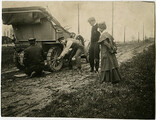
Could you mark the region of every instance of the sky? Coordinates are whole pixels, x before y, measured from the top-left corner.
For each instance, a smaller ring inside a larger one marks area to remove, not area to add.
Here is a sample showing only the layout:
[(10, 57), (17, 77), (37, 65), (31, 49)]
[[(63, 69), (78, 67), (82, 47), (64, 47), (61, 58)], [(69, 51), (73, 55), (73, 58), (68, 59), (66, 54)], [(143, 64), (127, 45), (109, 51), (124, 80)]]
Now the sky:
[(139, 37), (142, 41), (143, 37), (143, 23), (144, 25), (144, 34), (148, 37), (154, 37), (154, 3), (141, 2), (141, 1), (137, 2), (127, 1), (117, 1), (113, 2), (109, 1), (89, 1), (85, 2), (61, 1), (41, 1), (37, 2), (31, 1), (24, 2), (26, 1), (18, 1), (14, 2), (10, 1), (3, 1), (2, 4), (2, 8), (15, 7), (39, 6), (42, 6), (48, 8), (49, 12), (60, 22), (63, 27), (67, 27), (66, 26), (70, 27), (69, 31), (78, 34), (78, 3), (79, 5), (80, 34), (85, 38), (85, 39), (90, 40), (91, 31), (91, 27), (89, 23), (87, 21), (89, 17), (95, 17), (97, 23), (100, 22), (105, 21), (105, 22), (107, 26), (107, 30), (111, 35), (112, 33), (112, 5), (114, 5), (114, 9), (113, 30), (113, 36), (116, 42), (117, 41), (124, 41), (124, 29), (125, 27), (125, 31), (126, 41), (137, 40), (138, 38), (138, 34), (139, 32)]

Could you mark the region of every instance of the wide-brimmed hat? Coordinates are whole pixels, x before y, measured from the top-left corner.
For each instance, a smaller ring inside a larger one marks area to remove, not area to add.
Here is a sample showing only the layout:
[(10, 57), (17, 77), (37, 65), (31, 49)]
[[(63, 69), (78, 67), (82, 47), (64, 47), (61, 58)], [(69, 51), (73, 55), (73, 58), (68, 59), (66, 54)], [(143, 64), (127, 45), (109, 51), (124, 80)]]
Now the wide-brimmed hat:
[(106, 22), (102, 22), (98, 23), (98, 28), (102, 29), (106, 29), (107, 27), (105, 23)]
[(88, 20), (88, 22), (95, 21), (96, 21), (94, 17), (90, 17)]
[(29, 38), (28, 41), (36, 41), (36, 38)]

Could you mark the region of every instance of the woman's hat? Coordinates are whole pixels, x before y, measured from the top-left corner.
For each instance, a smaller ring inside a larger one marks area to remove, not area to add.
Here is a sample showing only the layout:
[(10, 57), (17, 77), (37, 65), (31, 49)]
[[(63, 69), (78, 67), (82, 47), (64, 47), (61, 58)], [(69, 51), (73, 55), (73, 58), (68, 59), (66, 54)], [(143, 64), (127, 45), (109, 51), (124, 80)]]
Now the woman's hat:
[(101, 29), (106, 29), (107, 27), (105, 23), (106, 22), (102, 22), (98, 24), (98, 27)]
[(77, 35), (76, 37), (76, 41), (77, 40), (81, 41), (82, 45), (84, 45), (84, 41), (85, 42), (83, 37), (81, 35)]

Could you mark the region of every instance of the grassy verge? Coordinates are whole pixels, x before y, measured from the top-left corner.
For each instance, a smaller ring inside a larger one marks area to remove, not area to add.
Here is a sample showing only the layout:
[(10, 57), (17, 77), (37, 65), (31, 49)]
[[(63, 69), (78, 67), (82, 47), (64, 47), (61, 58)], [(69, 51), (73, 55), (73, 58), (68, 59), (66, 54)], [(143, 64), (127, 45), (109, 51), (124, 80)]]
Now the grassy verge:
[[(44, 108), (40, 110), (35, 110), (28, 114), (28, 116), (49, 117), (67, 117), (90, 118), (136, 118), (140, 119), (142, 118), (146, 119), (150, 119), (154, 118), (155, 112), (155, 94), (154, 90), (155, 86), (155, 76), (154, 78), (155, 73), (154, 60), (155, 62), (154, 55), (154, 45), (149, 47), (149, 49), (140, 54), (135, 57), (129, 62), (127, 62), (121, 65), (120, 70), (123, 79), (118, 85), (114, 85), (107, 83), (100, 84), (98, 81), (91, 83), (87, 86), (78, 90), (78, 92), (72, 93), (62, 93), (54, 100), (48, 105)], [(94, 79), (96, 78), (91, 78)]]

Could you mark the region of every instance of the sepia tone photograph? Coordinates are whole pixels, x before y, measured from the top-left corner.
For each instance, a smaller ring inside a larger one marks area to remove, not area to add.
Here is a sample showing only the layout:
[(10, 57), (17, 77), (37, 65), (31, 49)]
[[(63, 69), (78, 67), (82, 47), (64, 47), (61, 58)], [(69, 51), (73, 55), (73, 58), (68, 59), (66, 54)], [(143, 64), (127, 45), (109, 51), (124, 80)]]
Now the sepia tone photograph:
[(108, 119), (155, 119), (155, 23), (155, 1), (2, 1), (1, 18), (1, 68), (1, 117), (24, 117), (28, 118), (32, 117), (37, 118), (45, 117), (56, 118), (85, 118)]

